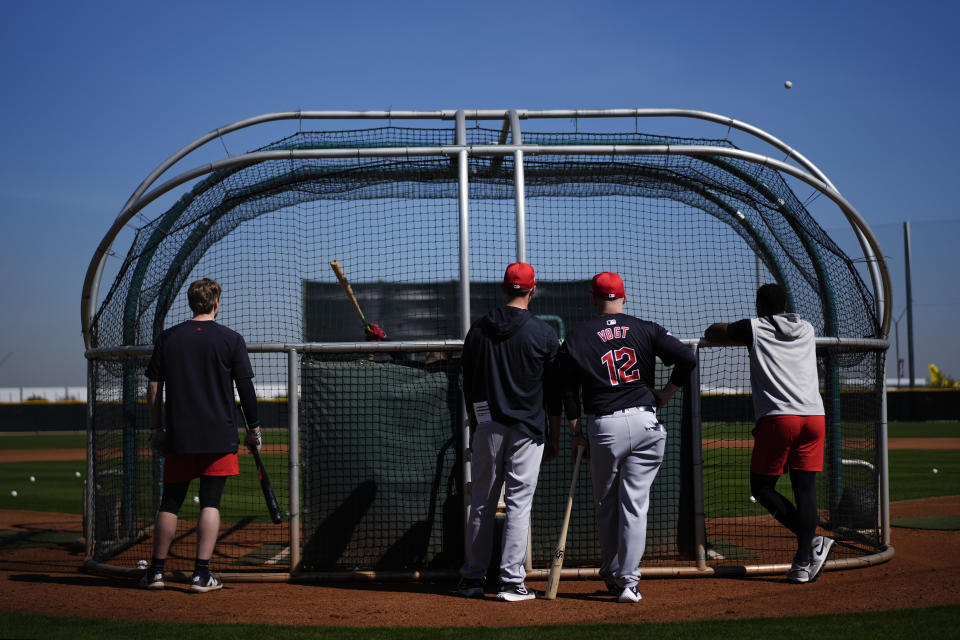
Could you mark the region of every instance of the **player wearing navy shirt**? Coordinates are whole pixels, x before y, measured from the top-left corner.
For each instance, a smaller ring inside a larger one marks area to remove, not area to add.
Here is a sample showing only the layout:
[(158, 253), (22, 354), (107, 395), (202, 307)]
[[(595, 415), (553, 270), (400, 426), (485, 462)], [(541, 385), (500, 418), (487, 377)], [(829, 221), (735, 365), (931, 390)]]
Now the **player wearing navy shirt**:
[(553, 380), (559, 344), (556, 332), (528, 309), (536, 290), (535, 272), (531, 265), (519, 261), (506, 267), (502, 288), (506, 297), (506, 304), (490, 312), (473, 324), (465, 339), (462, 357), (463, 393), (471, 425), (472, 497), (466, 528), (465, 562), (460, 570), (459, 594), (468, 597), (481, 597), (494, 538), (494, 520), (502, 487), (506, 509), (502, 537), (498, 600), (521, 601), (535, 598), (534, 592), (526, 588), (524, 562), (528, 546), (530, 514), (541, 463), (555, 457), (558, 438), (560, 398)]
[[(593, 278), (592, 293), (598, 316), (577, 327), (564, 341), (559, 358), (559, 365), (564, 384), (564, 407), (574, 436), (573, 446), (588, 446), (594, 500), (601, 547), (601, 575), (619, 602), (632, 603), (641, 600), (637, 585), (640, 576), (639, 567), (645, 549), (649, 492), (663, 458), (667, 434), (665, 428), (657, 421), (656, 409), (664, 407), (680, 387), (684, 386), (697, 363), (693, 351), (657, 324), (622, 313), (626, 295), (622, 279), (617, 273), (603, 272)], [(674, 367), (667, 385), (660, 391), (655, 390), (655, 364), (658, 357), (665, 364)], [(581, 394), (588, 419), (586, 440), (581, 433)]]
[[(248, 424), (247, 444), (260, 450), (261, 439), (252, 369), (244, 340), (240, 334), (214, 321), (220, 310), (221, 287), (216, 281), (204, 278), (191, 284), (188, 290), (188, 301), (194, 317), (161, 333), (156, 342), (146, 373), (148, 380), (147, 396), (152, 433), (151, 444), (158, 454), (164, 456), (164, 485), (155, 525), (152, 563), (140, 583), (143, 588), (163, 589), (165, 560), (176, 531), (179, 511), (192, 479), (200, 477), (199, 495), (200, 509), (195, 567), (190, 589), (201, 593), (221, 589), (222, 582), (208, 570), (220, 525), (220, 501), (227, 477), (239, 474), (238, 439), (233, 389), (235, 383)], [(166, 390), (166, 429), (162, 414), (164, 386)]]

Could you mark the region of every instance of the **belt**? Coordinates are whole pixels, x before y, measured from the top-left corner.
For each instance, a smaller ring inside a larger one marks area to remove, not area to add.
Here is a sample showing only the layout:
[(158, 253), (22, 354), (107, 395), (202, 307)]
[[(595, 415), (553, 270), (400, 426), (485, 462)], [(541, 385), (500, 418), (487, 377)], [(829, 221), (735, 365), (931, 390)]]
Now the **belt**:
[(603, 417), (607, 416), (620, 414), (624, 414), (634, 409), (645, 412), (654, 413), (655, 415), (656, 411), (653, 406), (646, 405), (644, 406), (631, 407), (620, 410), (604, 413), (600, 413), (594, 414), (594, 417)]

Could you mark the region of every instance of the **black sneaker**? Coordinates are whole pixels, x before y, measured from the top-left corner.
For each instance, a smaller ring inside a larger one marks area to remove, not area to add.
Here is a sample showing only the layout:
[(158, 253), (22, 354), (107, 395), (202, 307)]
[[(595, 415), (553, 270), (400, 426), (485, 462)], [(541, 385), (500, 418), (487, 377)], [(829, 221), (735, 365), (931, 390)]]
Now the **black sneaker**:
[(221, 579), (211, 574), (210, 573), (204, 581), (200, 576), (195, 574), (191, 579), (190, 586), (190, 591), (198, 593), (203, 593), (221, 589), (223, 585)]
[(464, 597), (473, 598), (482, 597), (484, 594), (484, 579), (479, 579), (461, 578), (458, 584), (457, 589), (457, 594)]
[(608, 593), (612, 595), (617, 596), (621, 593), (621, 589), (618, 585), (615, 577), (611, 575), (601, 573), (600, 578), (604, 581), (605, 589)]
[(164, 589), (164, 572), (153, 568), (149, 568), (139, 581), (139, 587), (142, 588), (152, 590), (160, 590)]
[(511, 602), (535, 599), (537, 595), (531, 590), (527, 589), (523, 583), (517, 584), (509, 584), (501, 582), (497, 596), (499, 600), (507, 601)]

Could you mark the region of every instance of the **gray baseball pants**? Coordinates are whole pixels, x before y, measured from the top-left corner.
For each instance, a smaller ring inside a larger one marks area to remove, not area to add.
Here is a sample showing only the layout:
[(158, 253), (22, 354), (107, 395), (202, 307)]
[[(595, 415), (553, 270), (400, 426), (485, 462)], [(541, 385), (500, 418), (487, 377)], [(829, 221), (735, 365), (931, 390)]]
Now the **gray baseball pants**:
[(588, 436), (590, 447), (590, 464), (598, 530), (601, 547), (601, 561), (600, 574), (606, 579), (615, 579), (621, 589), (636, 585), (640, 577), (639, 565), (645, 550), (650, 489), (663, 459), (667, 435), (652, 409), (639, 407), (618, 411), (608, 415), (591, 417), (588, 423)]
[(543, 452), (543, 443), (538, 443), (518, 431), (495, 422), (488, 422), (477, 426), (472, 445), (472, 498), (466, 533), (466, 560), (460, 571), (462, 577), (470, 579), (484, 579), (491, 555), (496, 512), (502, 485), (506, 509), (501, 546), (500, 581), (509, 584), (521, 584), (525, 577), (524, 562), (528, 545), (530, 514)]

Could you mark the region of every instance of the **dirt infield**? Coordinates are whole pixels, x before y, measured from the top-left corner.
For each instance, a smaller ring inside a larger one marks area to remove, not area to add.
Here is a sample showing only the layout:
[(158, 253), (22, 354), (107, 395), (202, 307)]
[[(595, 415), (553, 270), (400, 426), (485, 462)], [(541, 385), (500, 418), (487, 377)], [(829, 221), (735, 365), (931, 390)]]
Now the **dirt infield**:
[[(138, 591), (133, 581), (85, 574), (79, 568), (84, 554), (69, 543), (80, 534), (80, 516), (19, 511), (1, 511), (0, 529), (20, 531), (20, 549), (8, 543), (0, 546), (0, 609), (58, 615), (195, 622), (232, 622), (301, 625), (398, 626), (514, 626), (717, 619), (878, 610), (960, 603), (960, 531), (892, 530), (896, 556), (888, 563), (857, 570), (829, 571), (814, 585), (790, 585), (780, 577), (740, 578), (652, 579), (640, 583), (644, 599), (636, 605), (618, 604), (600, 590), (599, 581), (563, 581), (556, 602), (540, 600), (520, 603), (501, 603), (489, 596), (480, 602), (453, 596), (453, 583), (403, 584), (327, 585), (228, 583), (221, 592), (200, 595), (188, 593), (183, 584), (169, 584), (165, 592)], [(893, 503), (893, 518), (960, 514), (960, 495)], [(45, 546), (29, 546), (40, 532), (48, 532)], [(544, 583), (530, 582), (531, 587), (543, 589)]]

